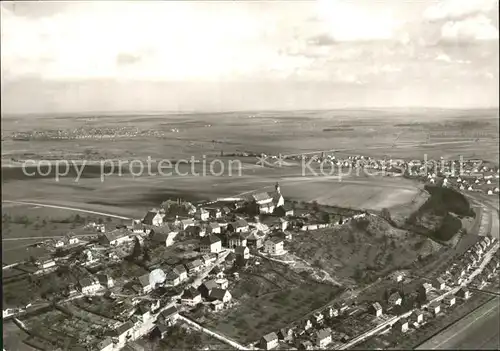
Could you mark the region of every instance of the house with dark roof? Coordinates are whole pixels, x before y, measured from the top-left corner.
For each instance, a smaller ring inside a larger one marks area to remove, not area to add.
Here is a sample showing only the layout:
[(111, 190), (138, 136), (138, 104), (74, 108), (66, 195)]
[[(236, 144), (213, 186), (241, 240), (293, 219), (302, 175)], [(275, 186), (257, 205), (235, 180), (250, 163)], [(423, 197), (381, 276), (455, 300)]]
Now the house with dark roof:
[(205, 208), (208, 210), (210, 218), (211, 217), (217, 219), (222, 217), (222, 210), (220, 208), (214, 207), (216, 208)]
[(234, 222), (230, 222), (227, 226), (228, 231), (233, 232), (245, 232), (249, 230), (249, 226), (246, 220), (242, 219), (240, 219)]
[(278, 345), (278, 337), (275, 332), (274, 332), (267, 334), (262, 337), (259, 343), (259, 347), (262, 349), (266, 350), (270, 350), (276, 348)]
[(235, 249), (235, 255), (238, 257), (240, 257), (246, 260), (250, 258), (250, 255), (249, 248), (245, 246), (237, 246)]
[(316, 345), (321, 348), (323, 348), (330, 344), (332, 341), (332, 333), (330, 328), (320, 329), (316, 334)]
[(235, 232), (231, 234), (228, 239), (228, 247), (232, 249), (238, 246), (246, 246), (247, 244), (247, 242), (246, 235), (240, 232)]
[(130, 321), (129, 321), (122, 324), (112, 331), (111, 330), (110, 335), (115, 340), (117, 344), (123, 344), (129, 340), (133, 339), (134, 337), (134, 324)]
[(282, 217), (294, 216), (294, 211), (291, 205), (287, 203), (286, 203), (282, 206), (276, 207), (274, 214), (279, 216)]
[(210, 275), (214, 276), (216, 278), (224, 278), (224, 272), (218, 267), (220, 266), (216, 266), (210, 271)]
[(166, 325), (162, 324), (159, 324), (155, 326), (151, 332), (151, 335), (160, 339), (163, 339), (167, 337), (170, 329), (170, 327)]
[(213, 289), (217, 288), (217, 284), (216, 284), (215, 280), (210, 280), (203, 282), (198, 288), (198, 289), (204, 298), (208, 298)]
[(265, 252), (272, 255), (280, 255), (285, 253), (284, 248), (284, 241), (282, 238), (278, 237), (273, 237), (269, 239), (264, 243), (264, 252)]
[(187, 219), (185, 219), (180, 221), (179, 224), (181, 229), (184, 230), (185, 230), (190, 227), (195, 225), (195, 223), (193, 219), (191, 218)]
[(211, 309), (216, 312), (220, 311), (224, 308), (224, 304), (223, 302), (219, 300), (214, 300), (216, 301), (211, 301), (210, 304)]
[(174, 272), (178, 275), (181, 282), (186, 280), (187, 278), (187, 272), (186, 268), (182, 265), (178, 264), (180, 265), (176, 265), (173, 269), (173, 273)]
[(187, 263), (186, 266), (188, 273), (191, 274), (198, 272), (202, 269), (204, 265), (202, 261), (200, 259), (196, 259), (192, 261)]
[(79, 284), (80, 287), (83, 295), (92, 295), (96, 293), (97, 291), (101, 289), (101, 284), (97, 280), (87, 277), (80, 279)]
[(441, 304), (438, 302), (434, 302), (429, 305), (429, 311), (435, 315), (433, 316), (435, 316), (440, 313), (441, 309)]
[(257, 193), (252, 195), (252, 199), (254, 200), (257, 205), (261, 205), (271, 203), (273, 199), (267, 192), (260, 192), (262, 193)]
[(146, 294), (152, 291), (154, 287), (151, 285), (150, 278), (149, 280), (150, 275), (151, 274), (147, 273), (143, 275), (139, 277), (138, 276), (139, 285), (140, 283), (141, 290), (143, 294)]
[(279, 340), (288, 341), (292, 340), (293, 338), (293, 329), (291, 328), (282, 328), (278, 331), (277, 335)]
[(439, 277), (432, 281), (432, 285), (435, 289), (440, 290), (444, 290), (445, 286), (445, 282), (443, 278)]
[(221, 301), (225, 303), (229, 302), (232, 298), (232, 297), (229, 291), (225, 289), (223, 289), (216, 287), (218, 288), (213, 288), (210, 293), (209, 298), (211, 300), (217, 300)]
[(193, 287), (189, 287), (189, 288), (184, 290), (183, 294), (181, 296), (181, 303), (184, 305), (190, 306), (194, 306), (202, 302), (202, 300), (201, 293)]
[(339, 314), (339, 312), (337, 308), (333, 306), (328, 306), (323, 312), (324, 317), (328, 319), (335, 317), (337, 317)]
[(297, 348), (300, 350), (311, 350), (313, 349), (313, 345), (311, 341), (309, 340), (305, 340), (307, 341), (303, 341), (299, 342), (299, 344)]
[(220, 224), (216, 222), (213, 222), (208, 224), (206, 230), (207, 234), (220, 234), (221, 232), (221, 228)]
[(117, 229), (110, 232), (106, 232), (99, 235), (99, 242), (104, 245), (116, 246), (124, 243), (133, 241), (135, 237), (135, 235), (131, 235), (130, 232), (121, 229)]
[(263, 246), (264, 240), (264, 235), (259, 235), (257, 230), (255, 230), (250, 233), (250, 235), (246, 238), (247, 240), (247, 246), (253, 248), (259, 249)]
[(177, 320), (179, 316), (177, 308), (175, 306), (171, 306), (165, 310), (160, 313), (157, 318), (157, 321), (164, 324), (169, 326), (174, 324)]
[(417, 309), (418, 310), (414, 310), (410, 317), (412, 321), (413, 321), (420, 324), (421, 323), (424, 321), (424, 316), (422, 311)]
[(399, 331), (400, 332), (404, 333), (408, 331), (409, 327), (408, 320), (404, 318), (400, 318), (399, 320), (394, 323), (392, 327)]
[(402, 301), (401, 294), (400, 296), (399, 292), (394, 292), (389, 296), (388, 301), (389, 304), (394, 306), (397, 305), (401, 305)]
[(461, 298), (466, 300), (470, 298), (470, 292), (468, 288), (464, 287), (461, 287), (463, 288), (459, 289), (456, 295)]
[(135, 311), (135, 315), (136, 315), (140, 318), (143, 323), (147, 322), (151, 317), (151, 311), (149, 307), (145, 302), (141, 302), (137, 307)]
[(446, 305), (450, 307), (456, 304), (456, 300), (455, 296), (451, 295), (446, 295), (443, 300)]
[(200, 246), (200, 252), (205, 253), (217, 253), (221, 251), (222, 251), (222, 244), (221, 240), (218, 236), (211, 234), (207, 236), (206, 236), (201, 239)]
[(195, 218), (200, 220), (202, 221), (206, 221), (209, 219), (210, 213), (206, 209), (202, 207), (198, 207), (195, 213)]
[(101, 286), (105, 287), (106, 288), (110, 288), (114, 286), (114, 282), (111, 276), (107, 274), (97, 274), (96, 276)]
[(148, 211), (142, 221), (143, 224), (155, 226), (161, 226), (163, 223), (164, 214), (161, 213), (157, 211)]
[(379, 302), (376, 302), (372, 304), (369, 309), (371, 314), (376, 315), (374, 316), (379, 317), (381, 316), (383, 311), (382, 308), (382, 307)]
[(180, 276), (177, 273), (172, 270), (166, 273), (165, 282), (166, 285), (171, 286), (176, 286), (180, 284), (181, 282)]

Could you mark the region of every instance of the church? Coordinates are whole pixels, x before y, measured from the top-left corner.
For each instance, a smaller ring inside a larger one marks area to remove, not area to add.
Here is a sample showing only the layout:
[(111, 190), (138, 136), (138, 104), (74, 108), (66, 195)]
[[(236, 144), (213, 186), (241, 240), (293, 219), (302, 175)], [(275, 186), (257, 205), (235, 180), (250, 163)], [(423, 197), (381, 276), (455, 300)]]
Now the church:
[(275, 209), (284, 205), (284, 199), (281, 193), (280, 186), (278, 182), (275, 185), (275, 191), (271, 194), (266, 192), (254, 194), (252, 198), (258, 207), (260, 214), (269, 214), (273, 213)]

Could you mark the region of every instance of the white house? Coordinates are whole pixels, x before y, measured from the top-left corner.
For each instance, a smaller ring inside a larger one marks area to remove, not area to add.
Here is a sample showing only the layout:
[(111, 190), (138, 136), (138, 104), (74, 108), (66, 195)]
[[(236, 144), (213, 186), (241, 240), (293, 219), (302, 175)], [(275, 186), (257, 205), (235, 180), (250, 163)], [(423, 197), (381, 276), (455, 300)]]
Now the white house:
[(207, 225), (206, 232), (209, 234), (220, 234), (221, 232), (221, 227), (218, 222), (214, 222)]
[(37, 264), (40, 269), (48, 269), (56, 266), (56, 264), (54, 260), (50, 258), (46, 259), (42, 259), (37, 261)]
[(273, 237), (266, 241), (264, 245), (264, 252), (265, 252), (272, 255), (279, 255), (284, 254), (284, 242), (282, 238), (277, 237)]
[(379, 302), (374, 302), (370, 307), (370, 312), (377, 317), (379, 317), (381, 316), (383, 311), (381, 306)]
[(278, 337), (275, 332), (274, 332), (267, 334), (262, 337), (259, 343), (260, 348), (266, 350), (270, 350), (276, 348), (278, 345)]
[(131, 235), (129, 232), (118, 229), (110, 232), (105, 233), (100, 236), (100, 240), (102, 244), (106, 245), (115, 246), (120, 245), (124, 243), (133, 241), (135, 237), (135, 235)]
[(215, 289), (212, 289), (209, 296), (211, 300), (218, 300), (223, 302), (226, 303), (230, 301), (232, 297), (229, 291), (225, 289), (217, 288), (213, 288)]
[(407, 332), (409, 328), (408, 324), (408, 320), (404, 318), (402, 318), (400, 319), (394, 323), (393, 327), (397, 328), (397, 330), (403, 333)]
[(332, 333), (330, 328), (326, 328), (318, 331), (316, 335), (316, 345), (321, 348), (323, 348), (330, 344), (332, 341)]
[(181, 282), (181, 280), (179, 274), (178, 274), (172, 270), (172, 271), (167, 272), (166, 276), (165, 277), (165, 284), (169, 286), (176, 286), (180, 284)]
[(222, 243), (220, 238), (215, 235), (212, 234), (202, 238), (200, 244), (200, 252), (205, 253), (217, 253), (221, 251), (222, 251)]
[(235, 252), (236, 256), (239, 256), (243, 258), (244, 259), (249, 259), (250, 256), (249, 249), (247, 246), (238, 246), (235, 248)]
[(111, 276), (106, 274), (98, 274), (96, 277), (101, 285), (106, 288), (110, 288), (114, 286), (114, 282)]
[(174, 272), (178, 275), (181, 282), (187, 279), (187, 272), (186, 268), (182, 265), (178, 265), (173, 268), (173, 272)]
[(201, 207), (200, 207), (196, 210), (195, 217), (196, 218), (202, 221), (206, 221), (209, 219), (210, 213), (205, 209)]
[(193, 219), (185, 219), (180, 221), (180, 228), (181, 226), (182, 230), (185, 230), (190, 227), (195, 225), (195, 223)]
[(151, 210), (153, 211), (148, 211), (142, 221), (142, 223), (146, 224), (147, 225), (160, 226), (163, 224), (163, 220), (165, 215), (157, 211)]
[(81, 292), (85, 295), (90, 295), (95, 294), (100, 288), (101, 290), (101, 284), (97, 281), (87, 277), (85, 277), (79, 281), (80, 289), (81, 287)]
[(184, 290), (183, 294), (181, 296), (181, 303), (188, 306), (195, 306), (202, 302), (202, 300), (201, 293), (194, 288), (192, 287), (187, 288), (189, 289)]

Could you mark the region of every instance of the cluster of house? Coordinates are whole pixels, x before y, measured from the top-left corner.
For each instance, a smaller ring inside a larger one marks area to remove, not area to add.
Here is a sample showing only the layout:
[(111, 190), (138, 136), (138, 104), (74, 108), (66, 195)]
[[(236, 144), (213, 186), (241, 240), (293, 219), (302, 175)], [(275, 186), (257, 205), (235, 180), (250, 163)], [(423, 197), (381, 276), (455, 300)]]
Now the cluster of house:
[(193, 307), (201, 303), (205, 300), (209, 303), (211, 309), (216, 312), (222, 309), (232, 300), (232, 296), (228, 289), (229, 282), (222, 270), (216, 265), (210, 273), (210, 279), (203, 282), (198, 288), (190, 287), (185, 289), (180, 299), (182, 305), (189, 307)]
[[(161, 308), (159, 301), (145, 301), (136, 305), (129, 320), (106, 332), (104, 338), (95, 345), (95, 350), (104, 351), (112, 351), (117, 349), (121, 349), (126, 345), (132, 345), (133, 341), (142, 337), (146, 330), (150, 331), (150, 335), (160, 338), (165, 338), (171, 326), (178, 320), (179, 316), (177, 308), (173, 305)], [(153, 328), (148, 327), (144, 330), (143, 325), (153, 326)]]
[[(499, 184), (500, 173), (498, 168), (491, 168), (487, 166), (477, 167), (477, 168), (470, 163), (465, 162), (465, 166), (462, 166), (462, 172), (459, 173), (459, 166), (458, 161), (453, 161), (457, 163), (456, 168), (450, 167), (439, 168), (433, 171), (428, 171), (425, 180), (431, 184), (440, 184), (445, 187), (455, 187), (463, 191), (483, 191), (487, 194), (492, 195), (500, 193)], [(418, 165), (421, 169), (425, 169), (425, 165)]]
[[(394, 330), (404, 333), (408, 331), (411, 327), (418, 328), (425, 323), (427, 313), (433, 316), (439, 315), (445, 307), (449, 308), (457, 304), (457, 299), (466, 300), (470, 298), (472, 292), (466, 287), (461, 285), (467, 273), (479, 264), (486, 251), (495, 243), (496, 239), (486, 236), (480, 240), (464, 254), (460, 261), (455, 264), (441, 276), (420, 285), (415, 293), (418, 297), (423, 309), (414, 309), (410, 306), (410, 310), (390, 326)], [(322, 311), (315, 313), (311, 318), (304, 321), (294, 327), (282, 329), (277, 332), (270, 333), (262, 337), (259, 344), (262, 349), (272, 349), (278, 347), (280, 342), (293, 343), (300, 349), (326, 348), (334, 340), (348, 341), (348, 337), (330, 329), (324, 327), (323, 321), (328, 319), (345, 315), (349, 308), (346, 304), (337, 307), (331, 306)], [(400, 315), (404, 309), (400, 308), (403, 302), (403, 298), (399, 290), (388, 294), (386, 306), (390, 314)], [(500, 266), (500, 261), (497, 256), (493, 256), (492, 260), (487, 264), (483, 273), (486, 279), (492, 278)], [(384, 311), (381, 302), (374, 302), (368, 308), (367, 312), (376, 318), (383, 317)], [(392, 277), (398, 282), (402, 282), (403, 274), (399, 272)], [(448, 288), (447, 283), (453, 284), (457, 287), (452, 290)], [(305, 335), (309, 340), (303, 340)], [(441, 294), (446, 296), (440, 298)]]
[(324, 349), (332, 344), (334, 334), (339, 338), (345, 337), (334, 331), (330, 328), (325, 326), (324, 322), (347, 314), (349, 307), (347, 304), (332, 304), (321, 311), (317, 311), (309, 318), (302, 320), (293, 326), (281, 329), (276, 332), (272, 332), (263, 336), (259, 342), (259, 348), (267, 350), (273, 349), (278, 347), (280, 342), (289, 344), (293, 344), (299, 349), (310, 350), (320, 348)]

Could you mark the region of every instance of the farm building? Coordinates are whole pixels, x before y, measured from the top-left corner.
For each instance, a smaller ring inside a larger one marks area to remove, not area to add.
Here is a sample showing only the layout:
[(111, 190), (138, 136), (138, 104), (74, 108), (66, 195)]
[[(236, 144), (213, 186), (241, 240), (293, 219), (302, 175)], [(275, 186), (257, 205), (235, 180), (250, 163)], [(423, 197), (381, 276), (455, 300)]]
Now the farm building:
[(277, 237), (273, 237), (266, 241), (264, 245), (264, 251), (269, 254), (274, 255), (280, 255), (284, 253), (284, 242), (282, 238)]
[(260, 348), (265, 349), (263, 350), (268, 350), (276, 348), (278, 345), (278, 336), (273, 332), (268, 334), (267, 334), (262, 337), (259, 344)]
[(217, 253), (221, 251), (222, 251), (222, 243), (220, 238), (215, 235), (211, 234), (201, 239), (200, 247), (200, 251), (203, 253)]

